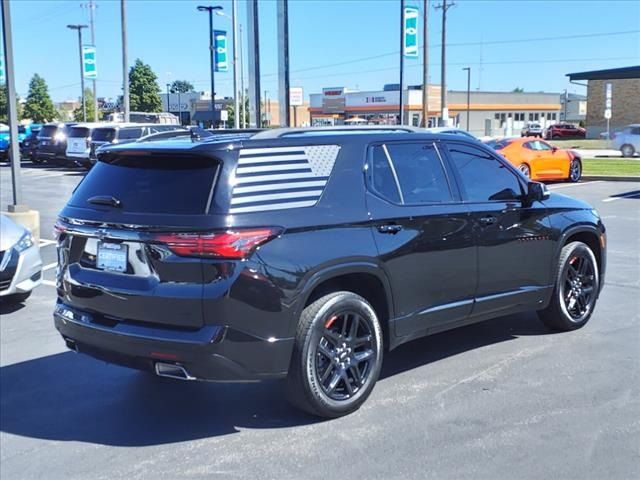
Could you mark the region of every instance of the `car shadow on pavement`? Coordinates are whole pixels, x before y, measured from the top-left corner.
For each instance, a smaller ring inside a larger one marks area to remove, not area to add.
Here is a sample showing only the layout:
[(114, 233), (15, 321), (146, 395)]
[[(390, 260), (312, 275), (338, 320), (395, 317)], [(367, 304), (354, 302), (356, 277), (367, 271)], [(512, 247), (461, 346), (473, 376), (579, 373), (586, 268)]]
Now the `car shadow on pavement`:
[(4, 298), (0, 298), (0, 317), (3, 315), (7, 315), (15, 312), (20, 310), (25, 307), (24, 302), (17, 302)]
[[(267, 381), (260, 383), (221, 383), (187, 382), (159, 378), (149, 374), (107, 364), (83, 355), (65, 352), (10, 365), (0, 368), (0, 430), (15, 435), (59, 441), (76, 441), (117, 446), (150, 446), (206, 438), (240, 432), (239, 428), (257, 429), (290, 427), (311, 424), (322, 420), (297, 411), (284, 400), (284, 381)], [(479, 347), (515, 339), (519, 336), (549, 334), (548, 330), (532, 315), (522, 315), (503, 318), (417, 340), (401, 347), (386, 355), (382, 374), (383, 378)]]

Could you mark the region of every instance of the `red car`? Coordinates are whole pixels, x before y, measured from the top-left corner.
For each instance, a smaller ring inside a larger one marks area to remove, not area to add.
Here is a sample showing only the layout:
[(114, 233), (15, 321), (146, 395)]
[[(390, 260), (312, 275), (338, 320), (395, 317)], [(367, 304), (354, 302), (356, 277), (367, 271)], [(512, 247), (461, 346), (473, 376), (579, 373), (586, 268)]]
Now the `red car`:
[(545, 134), (545, 139), (564, 138), (585, 138), (586, 130), (583, 128), (570, 124), (555, 124), (548, 127)]

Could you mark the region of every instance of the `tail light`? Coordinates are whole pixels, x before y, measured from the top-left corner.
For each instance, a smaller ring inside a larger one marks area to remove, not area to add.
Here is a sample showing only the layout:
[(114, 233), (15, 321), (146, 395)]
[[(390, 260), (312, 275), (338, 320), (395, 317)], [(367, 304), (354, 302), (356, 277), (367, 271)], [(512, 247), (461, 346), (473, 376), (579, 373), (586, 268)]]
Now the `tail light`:
[(230, 259), (243, 259), (248, 257), (255, 249), (279, 235), (281, 229), (265, 227), (265, 228), (229, 231), (217, 233), (166, 233), (154, 235), (154, 240), (165, 245), (174, 253), (179, 256)]

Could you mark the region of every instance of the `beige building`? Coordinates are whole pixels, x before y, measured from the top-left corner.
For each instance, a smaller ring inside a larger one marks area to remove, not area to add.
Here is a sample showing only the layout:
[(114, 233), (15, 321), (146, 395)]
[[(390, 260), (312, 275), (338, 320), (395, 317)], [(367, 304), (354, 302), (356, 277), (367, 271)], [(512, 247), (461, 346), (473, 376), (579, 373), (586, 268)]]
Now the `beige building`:
[(602, 133), (607, 131), (607, 109), (610, 113), (610, 131), (620, 130), (627, 125), (640, 122), (640, 65), (629, 67), (566, 74), (572, 83), (585, 85), (579, 81), (587, 81), (587, 111), (586, 120), (587, 138), (597, 138)]

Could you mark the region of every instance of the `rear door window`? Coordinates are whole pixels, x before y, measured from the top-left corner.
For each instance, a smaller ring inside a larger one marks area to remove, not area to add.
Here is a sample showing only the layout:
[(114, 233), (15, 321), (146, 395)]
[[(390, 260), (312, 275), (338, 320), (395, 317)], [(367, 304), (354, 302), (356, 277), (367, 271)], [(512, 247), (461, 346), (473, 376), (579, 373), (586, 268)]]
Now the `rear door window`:
[[(440, 157), (433, 144), (420, 142), (421, 143), (393, 143), (373, 147), (373, 170), (372, 174), (373, 188), (384, 197), (397, 203), (397, 195), (402, 203), (411, 205), (449, 202), (453, 200), (449, 185)], [(390, 167), (384, 167), (384, 158)], [(396, 183), (401, 190), (393, 188)]]
[(82, 208), (105, 208), (94, 206), (89, 200), (95, 196), (106, 196), (113, 197), (121, 202), (120, 210), (124, 213), (140, 213), (176, 215), (191, 214), (195, 215), (207, 213), (218, 168), (218, 162), (209, 158), (171, 155), (148, 157), (119, 156), (112, 159), (99, 161), (80, 184), (70, 200), (70, 205)]

